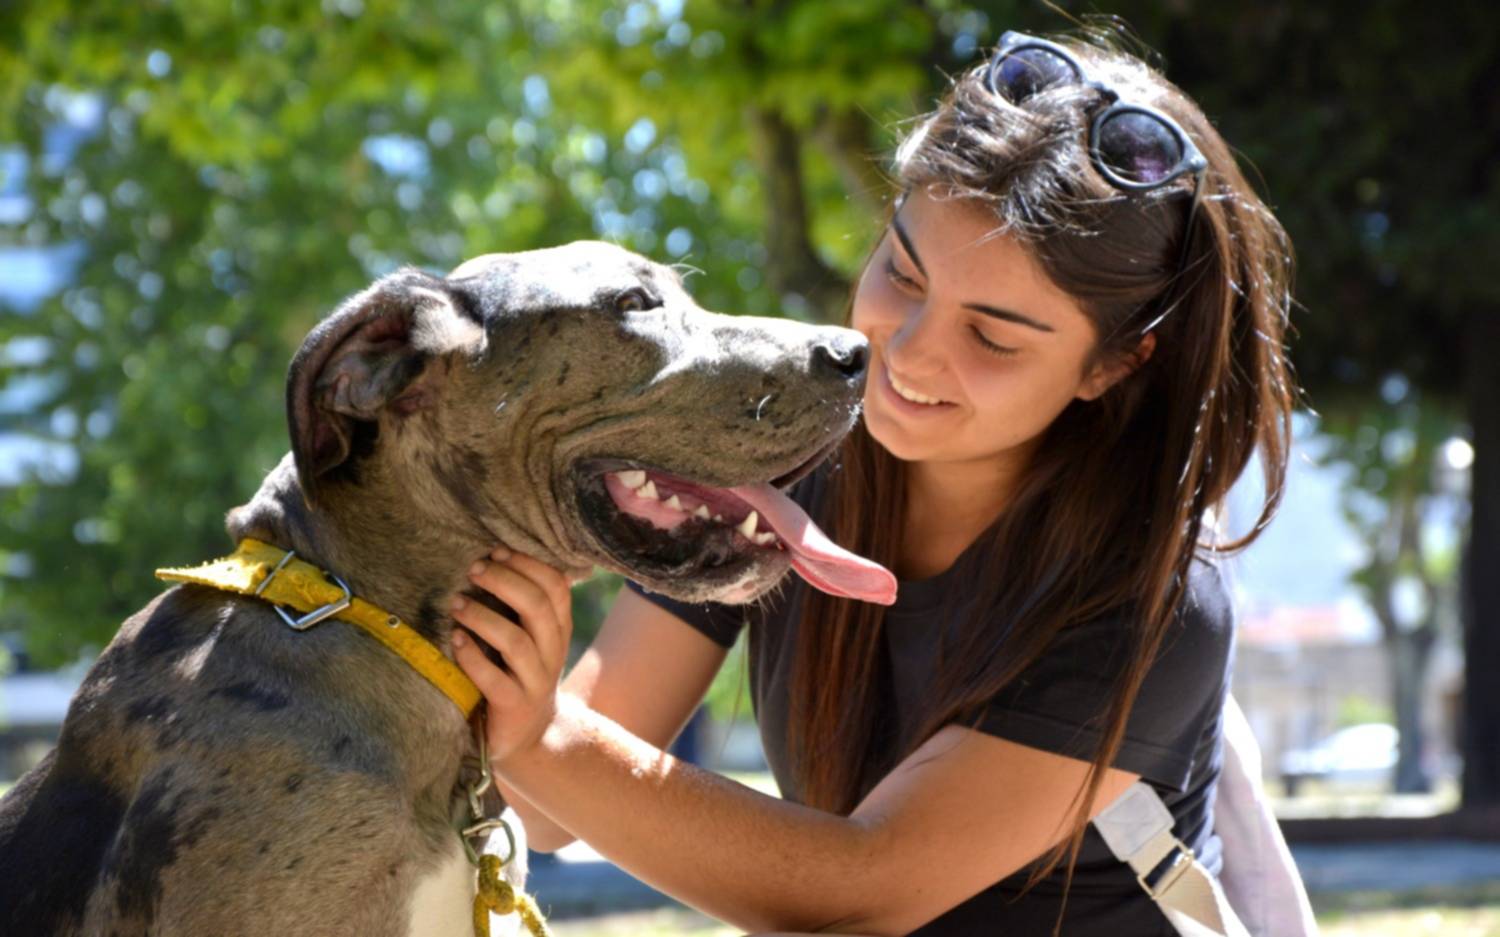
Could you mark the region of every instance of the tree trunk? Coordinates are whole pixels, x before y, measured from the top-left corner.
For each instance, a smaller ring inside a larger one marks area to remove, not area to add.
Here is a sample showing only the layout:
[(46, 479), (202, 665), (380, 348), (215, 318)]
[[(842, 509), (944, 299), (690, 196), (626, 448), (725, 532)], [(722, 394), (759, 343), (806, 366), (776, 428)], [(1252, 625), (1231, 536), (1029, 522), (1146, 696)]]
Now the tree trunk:
[(816, 139), (836, 169), (849, 196), (864, 208), (872, 218), (879, 217), (885, 209), (892, 186), (887, 176), (882, 170), (881, 155), (872, 144), (869, 120), (863, 112), (850, 108), (840, 108), (825, 116), (814, 133)]
[(1473, 440), (1471, 535), (1464, 565), (1465, 673), (1462, 738), (1464, 760), (1462, 794), (1465, 807), (1500, 805), (1500, 681), (1493, 676), (1500, 665), (1500, 370), (1493, 358), (1500, 345), (1500, 310), (1482, 309), (1469, 312), (1466, 368), (1468, 408)]
[(1423, 754), (1426, 745), (1422, 725), (1422, 699), (1430, 653), (1434, 643), (1435, 629), (1430, 623), (1416, 630), (1394, 634), (1387, 641), (1396, 723), (1400, 737), (1393, 789), (1398, 793), (1425, 793), (1431, 791), (1431, 779), (1425, 768)]
[(766, 196), (767, 284), (788, 303), (806, 302), (805, 312), (794, 307), (784, 310), (798, 317), (829, 321), (838, 320), (849, 295), (849, 283), (838, 273), (822, 262), (811, 243), (798, 133), (778, 112), (762, 107), (752, 107), (748, 115), (755, 158), (762, 172), (761, 182)]

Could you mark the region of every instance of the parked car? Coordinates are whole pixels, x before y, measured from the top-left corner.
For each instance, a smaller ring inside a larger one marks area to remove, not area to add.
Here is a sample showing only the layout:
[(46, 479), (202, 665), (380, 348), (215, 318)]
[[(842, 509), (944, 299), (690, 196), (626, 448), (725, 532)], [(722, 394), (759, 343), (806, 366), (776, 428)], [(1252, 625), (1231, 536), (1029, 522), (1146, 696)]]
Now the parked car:
[(1365, 723), (1341, 729), (1308, 748), (1287, 750), (1280, 759), (1280, 772), (1288, 796), (1295, 796), (1298, 787), (1305, 781), (1316, 780), (1352, 787), (1389, 787), (1393, 779), (1399, 749), (1399, 732), (1395, 727), (1382, 723)]

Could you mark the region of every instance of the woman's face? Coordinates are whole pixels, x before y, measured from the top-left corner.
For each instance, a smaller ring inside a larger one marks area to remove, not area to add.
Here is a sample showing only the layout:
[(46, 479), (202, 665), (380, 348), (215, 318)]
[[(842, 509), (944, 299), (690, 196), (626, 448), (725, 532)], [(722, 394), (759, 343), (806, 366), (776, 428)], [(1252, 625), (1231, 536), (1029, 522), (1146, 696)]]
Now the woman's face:
[(1076, 301), (1049, 281), (1034, 258), (1013, 239), (992, 235), (994, 222), (969, 203), (933, 200), (924, 190), (911, 191), (861, 277), (853, 304), (853, 326), (868, 338), (873, 355), (864, 400), (866, 426), (874, 438), (898, 458), (914, 462), (967, 462), (999, 460), (1039, 435), (1074, 398), (1095, 398), (1118, 376), (1088, 365), (1096, 340), (1096, 329)]

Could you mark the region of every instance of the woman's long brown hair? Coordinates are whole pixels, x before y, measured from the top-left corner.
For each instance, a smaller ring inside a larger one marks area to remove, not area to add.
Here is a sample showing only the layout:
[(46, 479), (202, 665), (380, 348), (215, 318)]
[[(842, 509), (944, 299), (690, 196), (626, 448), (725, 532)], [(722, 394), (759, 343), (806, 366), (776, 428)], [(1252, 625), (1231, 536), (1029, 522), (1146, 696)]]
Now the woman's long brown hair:
[[(1182, 601), (1190, 564), (1199, 550), (1232, 551), (1247, 545), (1273, 515), (1281, 493), (1296, 392), (1283, 346), (1290, 301), (1291, 255), (1285, 232), (1245, 179), (1228, 147), (1194, 103), (1145, 64), (1097, 41), (1060, 40), (1126, 101), (1152, 105), (1176, 118), (1209, 160), (1186, 262), (1178, 269), (1191, 203), (1191, 175), (1146, 194), (1125, 193), (1111, 186), (1092, 168), (1085, 145), (1088, 121), (1103, 103), (1098, 91), (1081, 85), (1050, 88), (1017, 106), (997, 98), (985, 86), (983, 64), (958, 78), (935, 112), (923, 119), (896, 153), (895, 178), (902, 190), (921, 189), (992, 214), (996, 231), (1025, 243), (1054, 282), (1077, 300), (1098, 330), (1094, 361), (1133, 353), (1146, 326), (1162, 314), (1151, 358), (1094, 402), (1073, 401), (1047, 430), (1007, 506), (972, 554), (973, 613), (954, 642), (942, 650), (917, 731), (901, 750), (890, 750), (878, 703), (884, 679), (882, 609), (808, 590), (791, 687), (790, 752), (800, 800), (847, 815), (883, 775), (944, 725), (973, 723), (988, 702), (1047, 651), (1064, 628), (1107, 615), (1120, 616), (1132, 653), (1099, 720), (1101, 738), (1068, 835), (1032, 868), (1033, 883), (1068, 859), (1070, 875), (1105, 769), (1117, 754), (1137, 692)], [(820, 518), (835, 540), (890, 567), (901, 557), (906, 467), (860, 428), (844, 444)], [(1218, 506), (1259, 447), (1267, 494), (1256, 524), (1237, 541), (1215, 541), (1207, 513)]]

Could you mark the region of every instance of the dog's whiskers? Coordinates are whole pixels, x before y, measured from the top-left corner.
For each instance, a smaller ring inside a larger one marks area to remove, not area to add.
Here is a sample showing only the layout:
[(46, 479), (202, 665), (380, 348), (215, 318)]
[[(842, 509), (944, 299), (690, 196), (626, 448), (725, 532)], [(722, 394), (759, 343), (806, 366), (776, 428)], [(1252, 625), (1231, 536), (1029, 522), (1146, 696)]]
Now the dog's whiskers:
[(692, 265), (685, 262), (675, 262), (668, 265), (668, 266), (684, 275), (684, 279), (688, 276), (695, 274), (702, 275), (704, 271)]

